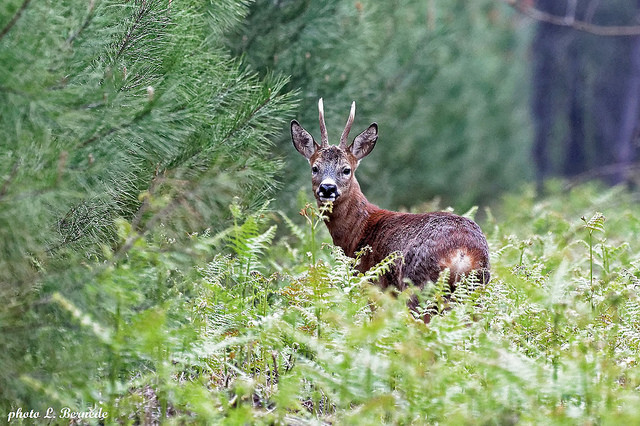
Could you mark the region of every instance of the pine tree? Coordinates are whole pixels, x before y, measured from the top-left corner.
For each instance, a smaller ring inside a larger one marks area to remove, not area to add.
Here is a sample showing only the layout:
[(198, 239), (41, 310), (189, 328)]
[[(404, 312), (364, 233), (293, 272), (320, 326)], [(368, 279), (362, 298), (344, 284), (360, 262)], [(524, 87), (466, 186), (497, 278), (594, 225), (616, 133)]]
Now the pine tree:
[[(526, 86), (522, 86), (525, 38), (514, 32), (513, 12), (493, 0), (443, 2), (415, 0), (399, 2), (356, 1), (296, 2), (259, 0), (253, 4), (245, 26), (231, 38), (230, 45), (261, 73), (275, 71), (290, 75), (289, 89), (300, 89), (303, 100), (296, 118), (303, 123), (317, 123), (317, 99), (323, 96), (330, 139), (336, 140), (344, 124), (352, 99), (358, 103), (354, 132), (377, 120), (380, 127), (380, 138), (373, 155), (362, 165), (359, 176), (364, 191), (370, 200), (388, 208), (413, 207), (418, 201), (441, 197), (448, 203), (464, 206), (485, 201), (497, 192), (518, 185), (531, 173), (528, 151), (530, 137), (526, 120)], [(295, 193), (308, 178), (308, 167), (296, 158), (288, 133), (283, 134), (277, 146), (295, 172), (286, 174), (287, 193)]]
[[(103, 289), (89, 291), (101, 267), (125, 258), (138, 239), (160, 229), (175, 243), (166, 250), (188, 254), (188, 232), (220, 227), (230, 216), (228, 206), (236, 196), (245, 205), (258, 206), (270, 193), (279, 164), (270, 153), (269, 139), (284, 127), (283, 121), (294, 102), (283, 90), (286, 80), (272, 77), (258, 78), (227, 53), (222, 37), (247, 13), (245, 1), (212, 2), (157, 0), (71, 0), (56, 2), (32, 2), (28, 0), (6, 0), (0, 8), (0, 301), (0, 332), (5, 343), (0, 358), (0, 406), (8, 409), (31, 399), (33, 376), (59, 390), (73, 381), (61, 380), (67, 369), (79, 374), (75, 381), (93, 374), (86, 369), (99, 368), (99, 352), (92, 367), (81, 364), (92, 357), (89, 351), (81, 361), (66, 353), (78, 345), (78, 334), (53, 300), (61, 294), (99, 318), (108, 318)], [(121, 219), (132, 227), (127, 238), (122, 238)], [(147, 284), (142, 276), (133, 286), (143, 287)]]

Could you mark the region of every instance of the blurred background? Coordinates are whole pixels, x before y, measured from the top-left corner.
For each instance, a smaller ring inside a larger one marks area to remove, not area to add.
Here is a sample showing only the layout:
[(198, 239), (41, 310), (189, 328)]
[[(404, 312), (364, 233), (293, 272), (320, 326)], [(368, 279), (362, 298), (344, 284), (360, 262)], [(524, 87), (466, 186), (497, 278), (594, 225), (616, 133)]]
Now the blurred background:
[[(318, 138), (317, 98), (324, 97), (330, 140), (335, 143), (344, 125), (351, 100), (357, 101), (355, 135), (374, 120), (380, 125), (380, 139), (373, 154), (362, 163), (357, 177), (370, 200), (388, 208), (409, 208), (418, 202), (440, 197), (443, 204), (463, 208), (490, 203), (498, 194), (518, 188), (525, 182), (535, 181), (541, 191), (545, 179), (556, 176), (580, 180), (599, 178), (612, 185), (632, 180), (637, 149), (638, 105), (640, 82), (640, 38), (637, 26), (640, 2), (633, 0), (442, 1), (432, 0), (376, 1), (287, 1), (259, 0), (251, 5), (249, 16), (229, 40), (229, 46), (252, 69), (263, 75), (274, 73), (291, 76), (287, 88), (298, 91), (302, 102), (293, 116)], [(286, 206), (302, 186), (308, 190), (308, 165), (292, 148), (287, 127), (276, 141), (276, 151), (287, 163), (279, 177), (283, 186), (276, 198)]]
[[(199, 392), (175, 382), (205, 355), (196, 349), (211, 342), (211, 329), (222, 342), (246, 324), (261, 324), (268, 302), (281, 311), (280, 287), (298, 285), (312, 254), (320, 249), (315, 239), (329, 241), (322, 223), (296, 214), (311, 199), (309, 165), (292, 147), (288, 123), (294, 118), (318, 138), (317, 98), (323, 97), (330, 141), (337, 143), (353, 99), (358, 105), (352, 136), (377, 121), (381, 133), (376, 148), (361, 165), (357, 176), (368, 199), (384, 208), (415, 210), (452, 207), (461, 213), (473, 206), (496, 206), (495, 222), (478, 217), (496, 247), (520, 247), (519, 267), (532, 240), (526, 234), (521, 241), (496, 238), (498, 222), (509, 231), (534, 226), (539, 234), (574, 246), (567, 221), (553, 228), (553, 209), (535, 209), (533, 193), (595, 179), (606, 185), (636, 186), (640, 87), (640, 0), (255, 0), (95, 0), (36, 1), (1, 0), (0, 11), (0, 334), (3, 338), (0, 366), (0, 412), (56, 405), (81, 408), (106, 401), (109, 412), (119, 406), (123, 425), (133, 422), (128, 411), (139, 410), (139, 389), (157, 389), (186, 413), (201, 405), (207, 410), (209, 376)], [(597, 185), (597, 190), (555, 191), (555, 204), (572, 206), (571, 220), (591, 211), (590, 198), (629, 200)], [(621, 235), (640, 233), (637, 218), (620, 208)], [(543, 275), (566, 261), (562, 256), (537, 272)], [(205, 282), (204, 265), (214, 265), (211, 282)], [(325, 249), (327, 265), (336, 257)], [(250, 329), (243, 338), (253, 347)]]

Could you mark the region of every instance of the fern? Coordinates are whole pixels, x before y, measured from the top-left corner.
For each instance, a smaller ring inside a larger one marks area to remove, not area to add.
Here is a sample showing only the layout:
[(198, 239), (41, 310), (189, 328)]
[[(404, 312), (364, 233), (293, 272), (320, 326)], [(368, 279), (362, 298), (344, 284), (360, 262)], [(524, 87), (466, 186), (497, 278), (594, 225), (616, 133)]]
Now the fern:
[(235, 269), (237, 266), (237, 261), (227, 254), (228, 255), (217, 254), (212, 261), (211, 261), (204, 267), (198, 268), (198, 269), (206, 281), (212, 285), (223, 286), (226, 281), (227, 277), (235, 275)]
[[(229, 234), (229, 240), (230, 246), (239, 258), (250, 259), (256, 255), (261, 253), (272, 238), (268, 238), (274, 232), (270, 229), (263, 233), (260, 226), (266, 221), (268, 204), (267, 202), (253, 214), (249, 215), (244, 214), (242, 207), (237, 200), (230, 207), (234, 222)], [(238, 222), (242, 220), (241, 224)]]
[(462, 214), (462, 216), (467, 218), (471, 220), (475, 220), (475, 216), (478, 210), (478, 206), (474, 206), (469, 209), (469, 210)]
[(580, 219), (585, 222), (585, 227), (591, 232), (597, 231), (604, 232), (604, 223), (606, 219), (602, 213), (596, 212), (588, 221), (584, 216)]
[[(593, 239), (594, 280), (590, 281), (589, 258), (581, 237), (585, 228), (576, 225), (576, 216), (548, 215), (562, 234), (533, 231), (519, 222), (498, 224), (494, 244), (503, 248), (492, 260), (492, 280), (484, 285), (472, 274), (449, 288), (449, 270), (421, 290), (412, 286), (399, 294), (381, 291), (374, 282), (403, 261), (397, 252), (364, 274), (356, 269), (362, 252), (352, 259), (332, 245), (318, 239), (316, 257), (308, 254), (295, 231), (281, 235), (273, 234), (275, 217), (263, 208), (254, 213), (235, 205), (235, 224), (213, 236), (206, 233), (188, 236), (208, 257), (189, 274), (180, 275), (191, 283), (181, 301), (185, 304), (121, 315), (116, 327), (77, 309), (60, 308), (87, 326), (80, 329), (111, 353), (114, 361), (106, 367), (114, 379), (100, 389), (115, 389), (106, 405), (115, 412), (139, 411), (140, 403), (169, 414), (174, 406), (187, 413), (167, 416), (186, 419), (192, 412), (213, 423), (233, 422), (254, 423), (324, 422), (381, 424), (493, 422), (561, 424), (623, 418), (632, 425), (640, 417), (638, 392), (640, 360), (640, 304), (638, 300), (638, 249), (628, 237), (628, 222), (608, 213), (606, 239)], [(151, 277), (170, 262), (143, 237), (121, 266), (145, 265), (144, 276)], [(320, 214), (307, 210), (308, 217), (290, 221), (309, 239), (312, 225), (321, 226)], [(35, 377), (23, 377), (20, 382), (40, 393), (54, 391)], [(425, 326), (406, 305), (415, 294), (420, 300), (417, 316), (429, 315), (433, 319)], [(101, 342), (93, 332), (96, 323), (106, 330), (110, 342)], [(131, 379), (117, 376), (121, 368), (144, 371)], [(107, 279), (122, 272), (118, 265), (100, 278)], [(171, 318), (179, 318), (183, 327), (177, 333)], [(162, 242), (165, 237), (156, 236), (149, 241)]]
[(588, 231), (588, 237), (587, 244), (589, 251), (589, 275), (591, 296), (590, 294), (591, 301), (590, 301), (592, 309), (594, 308), (594, 303), (593, 299), (594, 295), (594, 253), (593, 232), (597, 231), (604, 232), (604, 225), (605, 217), (600, 212), (596, 212), (592, 218), (588, 220), (582, 215), (581, 220), (586, 223), (584, 224)]
[(306, 240), (306, 236), (305, 231), (302, 226), (295, 223), (283, 212), (279, 211), (278, 213), (284, 222), (286, 226), (289, 231), (299, 242), (303, 242)]
[[(399, 267), (405, 262), (401, 252), (392, 252), (377, 264), (364, 273), (360, 275), (360, 284), (369, 283), (374, 283), (385, 274), (390, 273), (394, 267)], [(359, 263), (361, 256), (363, 256), (366, 250), (372, 250), (366, 246), (363, 250), (356, 254), (355, 264)]]

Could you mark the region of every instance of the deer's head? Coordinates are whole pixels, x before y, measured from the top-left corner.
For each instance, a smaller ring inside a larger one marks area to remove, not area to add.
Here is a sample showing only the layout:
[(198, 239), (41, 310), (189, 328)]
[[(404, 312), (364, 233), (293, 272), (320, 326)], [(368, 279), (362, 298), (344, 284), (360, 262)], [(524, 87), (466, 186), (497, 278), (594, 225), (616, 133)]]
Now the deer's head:
[(367, 129), (354, 138), (353, 142), (347, 146), (348, 135), (355, 117), (355, 102), (352, 103), (350, 114), (344, 130), (341, 136), (339, 145), (329, 145), (327, 132), (324, 118), (323, 103), (321, 98), (318, 104), (321, 135), (321, 144), (317, 143), (310, 134), (295, 119), (291, 123), (291, 133), (294, 146), (310, 163), (312, 174), (312, 185), (314, 194), (317, 200), (322, 203), (328, 201), (335, 202), (343, 195), (349, 193), (349, 189), (356, 180), (354, 174), (361, 159), (368, 155), (373, 149), (378, 137), (378, 128), (376, 123), (371, 124)]

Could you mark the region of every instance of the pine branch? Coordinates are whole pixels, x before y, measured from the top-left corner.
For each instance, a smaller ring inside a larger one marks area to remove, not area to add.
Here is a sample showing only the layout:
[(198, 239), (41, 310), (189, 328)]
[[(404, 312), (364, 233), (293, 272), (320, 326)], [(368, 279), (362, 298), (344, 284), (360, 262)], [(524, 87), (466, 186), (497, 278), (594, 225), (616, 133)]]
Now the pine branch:
[(115, 126), (110, 128), (105, 131), (95, 134), (79, 143), (77, 147), (79, 148), (83, 148), (99, 139), (106, 137), (116, 132), (127, 128), (135, 124), (143, 118), (151, 113), (153, 109), (150, 105), (138, 113), (134, 117), (130, 122)]
[[(155, 225), (168, 217), (174, 210), (180, 206), (183, 200), (187, 199), (187, 197), (192, 191), (189, 192), (176, 197), (164, 208), (150, 219), (141, 230), (134, 235), (128, 238), (122, 246), (114, 253), (113, 257), (108, 264), (109, 266), (113, 266), (133, 248), (136, 242), (145, 236), (149, 232), (154, 229)], [(101, 270), (101, 267), (96, 269)]]
[(640, 26), (635, 25), (625, 26), (606, 26), (594, 24), (586, 21), (578, 20), (570, 13), (565, 16), (560, 16), (548, 13), (535, 8), (530, 1), (514, 0), (501, 0), (522, 14), (537, 21), (548, 23), (559, 26), (572, 28), (576, 30), (585, 32), (601, 36), (635, 36), (640, 35)]
[(89, 4), (87, 16), (81, 27), (68, 37), (66, 41), (68, 45), (72, 44), (75, 39), (88, 27), (92, 20), (94, 16), (93, 12), (95, 8), (95, 0), (91, 0)]
[[(146, 17), (154, 12), (154, 7), (157, 2), (151, 1), (142, 1), (139, 9), (135, 16), (134, 21), (124, 37), (114, 59), (118, 60), (131, 44), (137, 41), (140, 37), (136, 38), (135, 35), (136, 31), (144, 29), (144, 20)], [(165, 13), (169, 9), (165, 9), (160, 11)]]
[[(228, 130), (220, 142), (221, 146), (226, 144), (228, 142), (239, 132), (250, 123), (253, 118), (275, 98), (272, 97), (278, 93), (281, 87), (279, 87), (275, 90), (269, 89), (269, 96), (257, 106), (251, 110), (249, 114), (241, 120), (236, 120), (236, 122), (232, 128)], [(186, 163), (190, 160), (195, 159), (198, 155), (202, 154), (205, 149), (204, 147), (199, 147), (199, 148), (189, 153), (182, 161), (182, 163)]]
[(8, 24), (0, 31), (0, 41), (8, 33), (18, 20), (21, 16), (24, 11), (28, 6), (31, 0), (24, 0), (24, 2)]
[(0, 189), (0, 201), (4, 198), (8, 191), (10, 185), (17, 174), (19, 167), (19, 161), (17, 158), (13, 166), (10, 174), (7, 178), (3, 183), (1, 188)]
[[(171, 202), (151, 218), (139, 231), (128, 237), (120, 247), (114, 252), (113, 256), (107, 261), (95, 266), (91, 273), (91, 277), (96, 277), (110, 267), (114, 266), (134, 248), (136, 242), (143, 238), (154, 229), (156, 225), (167, 218), (174, 210), (180, 206), (182, 202), (192, 194), (191, 190), (172, 199)], [(46, 294), (35, 301), (34, 304), (44, 304), (49, 303), (52, 295)], [(73, 241), (66, 241), (46, 250), (50, 253)], [(82, 283), (78, 282), (68, 287), (68, 290), (73, 291), (78, 290)]]
[(146, 13), (150, 11), (150, 8), (145, 9), (145, 3), (143, 2), (140, 7), (133, 23), (133, 24), (123, 39), (120, 47), (115, 57), (116, 60), (122, 55), (128, 46), (132, 38), (134, 32), (141, 23), (143, 18)]
[(224, 144), (227, 142), (238, 132), (252, 120), (272, 99), (271, 89), (269, 89), (270, 92), (268, 97), (259, 105), (256, 108), (252, 110), (248, 117), (243, 120), (244, 124), (239, 126), (240, 122), (229, 131), (220, 144)]
[(14, 94), (29, 99), (35, 99), (32, 95), (28, 93), (23, 91), (17, 90), (13, 88), (0, 85), (0, 92), (2, 92)]

